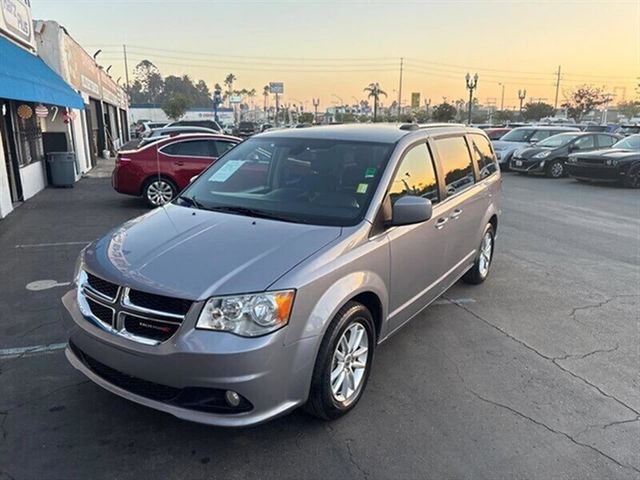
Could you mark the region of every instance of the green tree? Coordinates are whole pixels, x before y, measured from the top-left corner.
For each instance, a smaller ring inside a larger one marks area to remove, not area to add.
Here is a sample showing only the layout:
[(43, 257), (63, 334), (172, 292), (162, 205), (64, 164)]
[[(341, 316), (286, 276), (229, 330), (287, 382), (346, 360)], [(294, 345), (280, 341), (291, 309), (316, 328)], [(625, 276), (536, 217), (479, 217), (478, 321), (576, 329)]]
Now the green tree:
[(164, 101), (162, 105), (162, 109), (169, 119), (174, 120), (179, 120), (186, 112), (192, 105), (192, 101), (186, 96), (182, 94), (177, 94), (169, 98)]
[(450, 122), (456, 117), (457, 111), (456, 107), (446, 102), (445, 102), (433, 108), (433, 120), (440, 122)]
[(568, 95), (565, 95), (565, 101), (561, 106), (567, 109), (568, 116), (579, 123), (585, 115), (592, 111), (597, 107), (606, 103), (611, 100), (608, 96), (604, 94), (602, 89), (589, 85), (583, 85), (570, 91)]
[(640, 115), (640, 101), (636, 100), (637, 101), (632, 101), (620, 102), (617, 106), (620, 114), (629, 119), (636, 117)]
[(132, 98), (132, 103), (156, 103), (160, 101), (164, 87), (164, 80), (158, 68), (151, 62), (151, 61), (144, 59), (134, 68), (134, 89), (137, 89), (138, 95), (136, 99)]
[(298, 121), (301, 123), (314, 123), (314, 114), (311, 112), (302, 112), (299, 116)]
[(224, 83), (227, 88), (227, 90), (225, 96), (228, 99), (233, 93), (233, 84), (237, 78), (232, 72), (225, 77)]
[(525, 120), (532, 121), (536, 121), (546, 117), (554, 116), (555, 110), (553, 106), (547, 103), (539, 101), (541, 102), (530, 102), (524, 105), (523, 110), (523, 116)]
[(515, 117), (515, 113), (513, 111), (509, 110), (497, 110), (494, 114), (494, 120), (499, 123), (504, 123), (513, 121)]
[(387, 92), (383, 91), (377, 82), (371, 83), (366, 87), (364, 88), (364, 92), (368, 92), (368, 98), (374, 98), (374, 104), (373, 121), (375, 122), (377, 121), (377, 117), (379, 101), (380, 96), (383, 95), (387, 98)]
[(263, 93), (264, 104), (263, 106), (265, 114), (267, 111), (268, 100), (270, 93), (270, 87), (269, 85), (265, 85), (263, 88)]

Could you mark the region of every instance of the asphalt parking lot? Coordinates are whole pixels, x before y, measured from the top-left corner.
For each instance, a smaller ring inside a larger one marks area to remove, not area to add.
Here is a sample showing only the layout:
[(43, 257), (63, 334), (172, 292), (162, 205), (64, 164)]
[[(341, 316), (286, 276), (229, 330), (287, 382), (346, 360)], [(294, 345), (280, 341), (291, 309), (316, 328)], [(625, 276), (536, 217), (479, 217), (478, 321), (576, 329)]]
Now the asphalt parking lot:
[(123, 221), (146, 211), (143, 201), (114, 194), (106, 178), (87, 178), (70, 190), (47, 189), (0, 223), (0, 480), (184, 478), (197, 479), (291, 478), (418, 479), (462, 478), (485, 479), (640, 479), (639, 311), (640, 297), (640, 194), (636, 191), (609, 186), (583, 185), (569, 179), (553, 180), (505, 174), (502, 217), (492, 277), (478, 288), (459, 284), (379, 348), (367, 392), (353, 413), (333, 423), (322, 423), (298, 411), (262, 426), (240, 430), (226, 430), (188, 423), (118, 398), (85, 379), (68, 364), (61, 350), (66, 338), (60, 297), (68, 290), (75, 259), (82, 246)]

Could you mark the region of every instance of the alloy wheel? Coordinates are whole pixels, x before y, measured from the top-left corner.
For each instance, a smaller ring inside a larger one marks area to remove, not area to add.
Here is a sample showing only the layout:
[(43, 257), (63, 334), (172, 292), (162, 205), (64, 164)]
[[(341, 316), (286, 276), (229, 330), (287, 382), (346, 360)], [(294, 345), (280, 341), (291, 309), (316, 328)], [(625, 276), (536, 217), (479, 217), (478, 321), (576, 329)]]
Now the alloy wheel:
[(330, 378), (332, 395), (337, 402), (345, 403), (356, 398), (362, 386), (366, 371), (369, 354), (368, 350), (369, 338), (365, 326), (359, 322), (355, 322), (345, 330), (337, 344), (333, 355)]
[(493, 250), (493, 237), (490, 231), (488, 231), (483, 238), (481, 245), (480, 251), (480, 255), (478, 265), (478, 270), (482, 278), (485, 278), (488, 274), (489, 269), (491, 261)]
[(550, 169), (551, 175), (553, 178), (557, 178), (561, 177), (564, 173), (564, 167), (562, 163), (558, 162), (554, 162), (551, 166)]
[(149, 202), (155, 206), (160, 206), (164, 205), (169, 202), (173, 199), (174, 193), (173, 188), (171, 184), (164, 180), (156, 180), (149, 184), (146, 195)]

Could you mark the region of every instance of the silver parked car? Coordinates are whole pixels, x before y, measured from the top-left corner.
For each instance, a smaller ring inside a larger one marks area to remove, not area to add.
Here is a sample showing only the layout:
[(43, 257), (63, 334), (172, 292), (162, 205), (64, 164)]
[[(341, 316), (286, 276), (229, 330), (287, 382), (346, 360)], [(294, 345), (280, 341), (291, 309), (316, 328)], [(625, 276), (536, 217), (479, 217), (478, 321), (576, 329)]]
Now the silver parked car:
[(192, 421), (225, 426), (245, 426), (262, 422), (301, 406), (323, 419), (333, 419), (352, 409), (364, 393), (377, 346), (460, 279), (477, 285), (487, 279), (492, 261), (500, 208), (501, 178), (495, 155), (484, 131), (455, 125), (347, 125), (280, 130), (256, 135), (225, 154), (191, 183), (174, 202), (130, 221), (88, 246), (78, 260), (75, 278), (76, 288), (62, 298), (74, 322), (66, 354), (71, 364), (100, 386), (127, 399)]

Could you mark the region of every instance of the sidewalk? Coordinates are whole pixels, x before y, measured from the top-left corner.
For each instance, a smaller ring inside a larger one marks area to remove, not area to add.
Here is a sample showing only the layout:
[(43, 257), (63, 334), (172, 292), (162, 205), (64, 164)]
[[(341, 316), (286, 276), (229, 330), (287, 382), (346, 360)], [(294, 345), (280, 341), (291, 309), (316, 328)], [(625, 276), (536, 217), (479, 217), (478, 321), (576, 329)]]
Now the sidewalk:
[(97, 165), (92, 169), (83, 175), (83, 178), (110, 178), (114, 168), (115, 168), (115, 157), (111, 157), (108, 159), (97, 158)]

